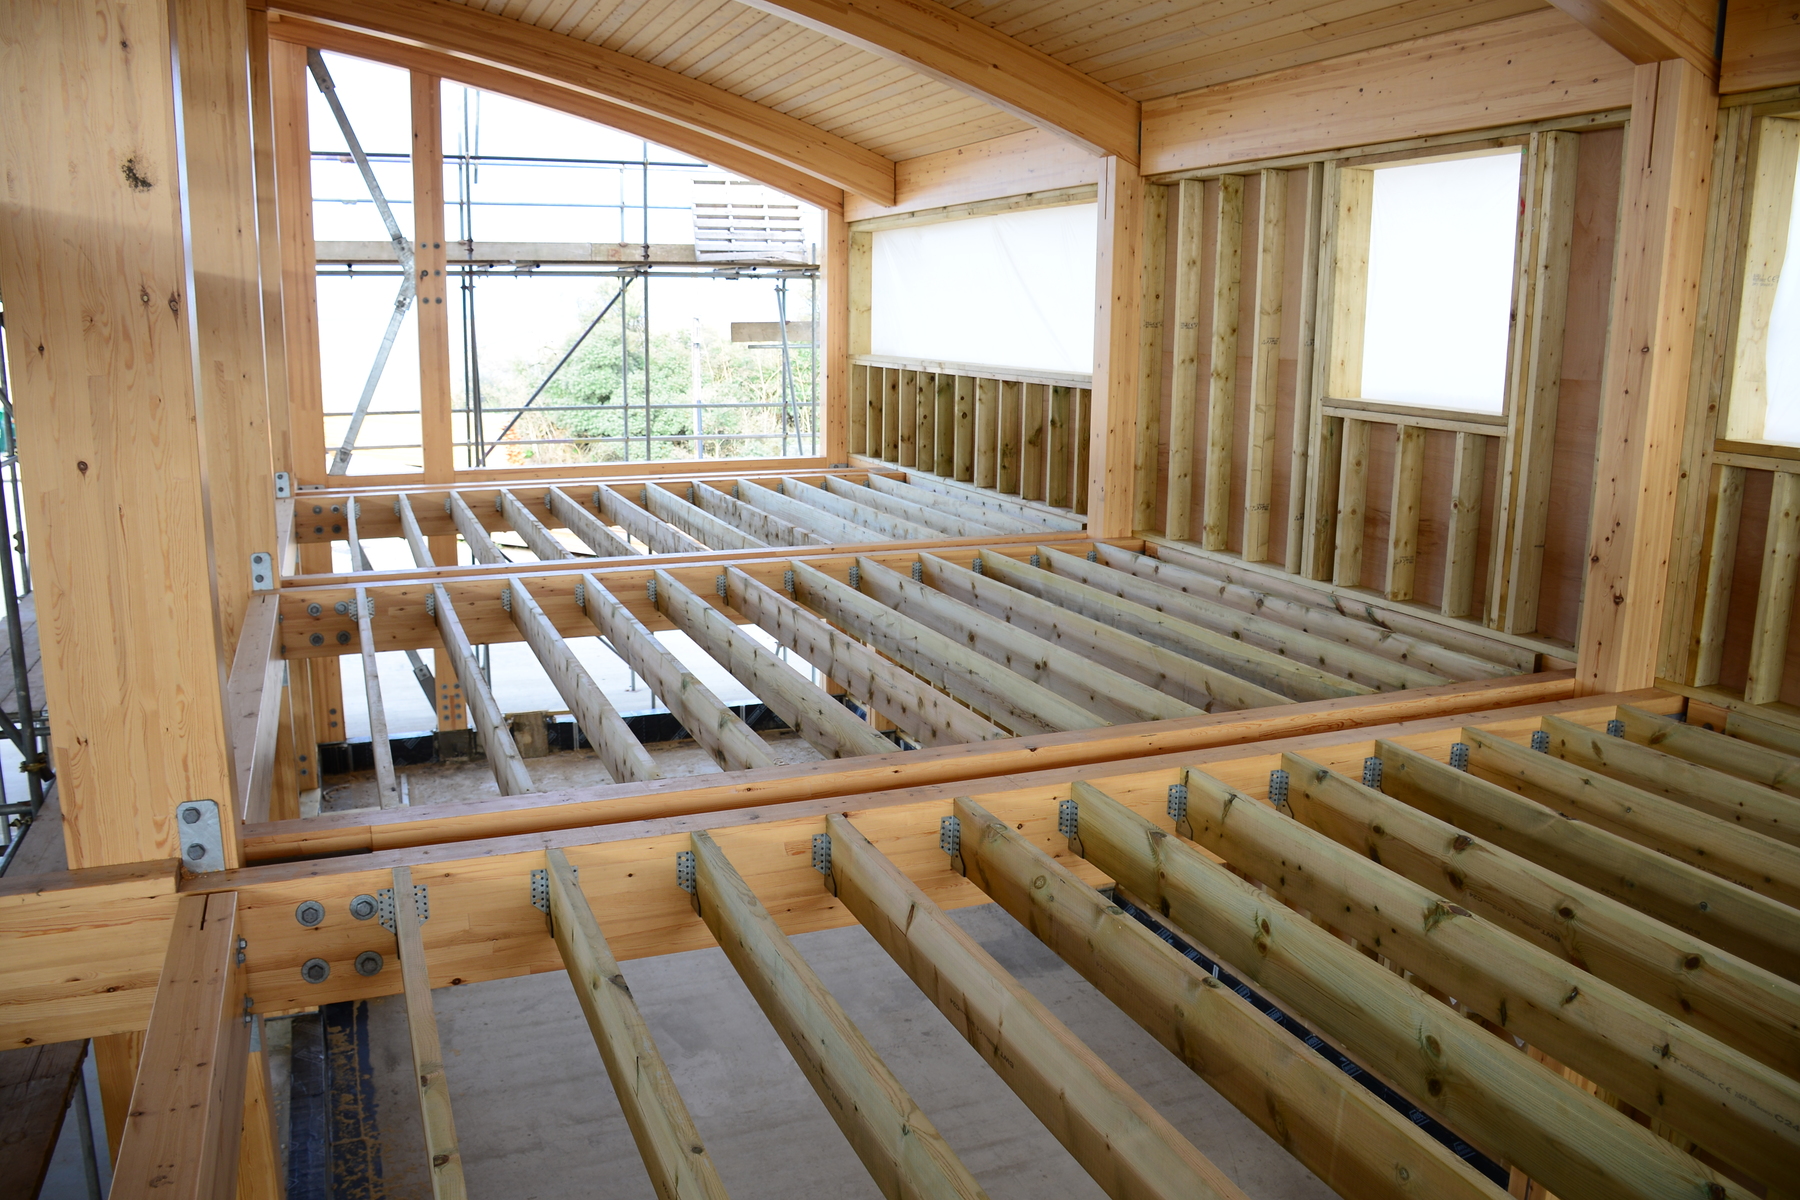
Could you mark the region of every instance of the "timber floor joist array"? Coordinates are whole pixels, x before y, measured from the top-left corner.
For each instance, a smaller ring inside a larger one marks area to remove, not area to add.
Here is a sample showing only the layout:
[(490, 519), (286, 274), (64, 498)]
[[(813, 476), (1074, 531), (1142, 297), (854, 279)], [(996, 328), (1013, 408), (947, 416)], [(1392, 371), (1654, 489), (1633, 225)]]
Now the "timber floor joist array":
[[(442, 647), (503, 797), (538, 791), (474, 648), (500, 642), (526, 642), (596, 755), (596, 784), (656, 780), (658, 769), (567, 641), (595, 636), (636, 675), (726, 772), (772, 767), (764, 742), (655, 635), (677, 629), (827, 759), (841, 759), (1488, 681), (1537, 669), (1538, 653), (1518, 644), (1400, 615), (1328, 605), (1233, 579), (1212, 561), (1173, 549), (1086, 540), (1075, 520), (989, 492), (940, 483), (936, 492), (869, 473), (855, 483), (838, 478), (579, 485), (300, 500), (297, 535), (347, 541), (352, 564), (370, 566), (364, 547), (376, 537), (403, 537), (415, 568), (286, 579), (275, 651), (288, 662), (360, 654), (381, 804), (399, 806), (376, 654)], [(438, 563), (419, 512), (438, 506), (476, 566)], [(500, 548), (489, 525), (516, 532), (533, 557)], [(903, 506), (938, 527), (912, 523), (859, 500)], [(552, 529), (564, 529), (588, 551), (580, 558)], [(933, 501), (930, 509), (899, 498), (904, 490)], [(783, 541), (748, 543), (779, 528)], [(869, 554), (837, 550), (871, 543)]]
[(961, 905), (997, 903), (1341, 1195), (1775, 1196), (1789, 1194), (1800, 1138), (1800, 764), (1793, 742), (1755, 727), (1707, 728), (1717, 711), (1651, 690), (1284, 739), (1066, 770), (763, 807), (257, 866), (182, 880), (173, 864), (113, 871), (107, 880), (53, 881), (5, 895), (0, 1039), (6, 1046), (150, 1025), (118, 1174), (123, 1184), (163, 1167), (158, 1152), (208, 1141), (208, 1165), (232, 1161), (242, 1114), (244, 1011), (279, 1013), (342, 1000), (404, 994), (437, 1195), (459, 1195), (461, 1160), (429, 987), (566, 969), (652, 1180), (667, 1194), (723, 1195), (695, 1124), (626, 989), (632, 959), (719, 944), (884, 1193), (975, 1196), (983, 1192), (788, 939), (809, 929), (863, 925), (1110, 1196), (1244, 1195), (944, 914)]

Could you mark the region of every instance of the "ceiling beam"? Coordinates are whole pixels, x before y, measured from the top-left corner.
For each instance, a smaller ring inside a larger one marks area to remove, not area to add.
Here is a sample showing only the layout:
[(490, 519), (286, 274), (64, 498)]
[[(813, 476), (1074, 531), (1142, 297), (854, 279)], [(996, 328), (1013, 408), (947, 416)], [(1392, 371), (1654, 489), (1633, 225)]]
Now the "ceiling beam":
[(933, 0), (743, 0), (749, 7), (768, 12), (896, 62), (968, 94), (974, 95), (1039, 127), (1072, 140), (1097, 155), (1118, 157), (1134, 165), (1139, 161), (1139, 102), (1042, 52)]
[[(382, 43), (396, 48), (381, 59), (564, 110), (583, 96), (593, 110), (575, 113), (741, 172), (818, 204), (822, 201), (772, 177), (766, 162), (811, 178), (889, 206), (896, 202), (894, 162), (843, 138), (712, 85), (596, 45), (444, 0), (269, 0), (270, 12), (375, 36), (348, 53), (372, 53)], [(398, 51), (438, 51), (435, 65), (425, 65), (412, 54), (398, 62)], [(483, 82), (473, 83), (472, 68), (498, 69)], [(291, 41), (293, 32), (276, 32), (285, 20), (271, 23), (271, 34)], [(704, 151), (692, 134), (709, 139), (713, 148)]]
[(1636, 65), (1683, 58), (1715, 81), (1719, 74), (1719, 59), (1715, 52), (1719, 5), (1712, 0), (1550, 0), (1556, 6)]

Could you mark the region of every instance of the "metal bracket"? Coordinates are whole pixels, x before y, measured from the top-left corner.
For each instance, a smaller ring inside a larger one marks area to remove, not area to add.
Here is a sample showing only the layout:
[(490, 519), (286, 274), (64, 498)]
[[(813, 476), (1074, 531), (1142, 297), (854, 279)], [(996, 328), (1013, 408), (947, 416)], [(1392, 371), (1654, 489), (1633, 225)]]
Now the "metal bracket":
[(914, 561), (911, 565), (911, 577), (915, 583), (922, 583), (923, 567), (922, 561)]
[(833, 895), (837, 895), (837, 887), (832, 868), (831, 840), (829, 833), (820, 833), (812, 836), (812, 867), (824, 877), (826, 887)]
[(500, 602), (503, 610), (509, 613), (512, 612), (513, 607), (512, 598), (512, 589), (508, 586), (503, 588), (500, 594)]
[(1362, 782), (1364, 786), (1378, 792), (1382, 790), (1383, 778), (1383, 760), (1377, 756), (1370, 756), (1365, 758), (1363, 765)]
[(578, 607), (585, 610), (587, 603), (585, 584), (578, 581), (575, 585), (575, 601)]
[(795, 593), (795, 574), (792, 569), (784, 570), (783, 579), (783, 586), (785, 591), (792, 597)]
[(291, 498), (292, 494), (291, 475), (287, 472), (276, 472), (274, 476), (274, 485), (275, 495), (277, 499)]
[(1451, 745), (1449, 753), (1449, 764), (1453, 769), (1464, 772), (1469, 771), (1470, 746), (1465, 742), (1456, 742)]
[(1059, 801), (1058, 808), (1058, 832), (1067, 839), (1070, 850), (1078, 856), (1085, 857), (1079, 833), (1079, 805), (1073, 798)]
[(653, 577), (647, 580), (647, 595), (648, 601), (653, 607), (657, 602), (657, 584), (655, 578)]
[(1606, 731), (1609, 736), (1616, 738), (1624, 738), (1625, 734), (1625, 725), (1623, 719), (1609, 719), (1606, 726)]
[(265, 552), (253, 552), (250, 556), (250, 572), (253, 591), (271, 591), (275, 589), (275, 573), (272, 554)]
[(676, 857), (676, 880), (679, 887), (691, 895), (696, 894), (696, 866), (694, 854), (690, 851), (678, 851)]
[[(379, 916), (382, 927), (391, 933), (397, 933), (395, 918), (395, 896), (392, 888), (379, 889), (376, 895)], [(429, 919), (429, 902), (427, 885), (415, 884), (413, 888), (415, 911), (419, 922), (423, 923)]]
[(1042, 568), (1042, 559), (1040, 554), (1035, 552), (1030, 555), (1030, 565), (1034, 568)]
[(718, 573), (715, 578), (715, 590), (717, 595), (722, 599), (728, 599), (727, 581), (727, 577), (726, 573)]
[(424, 602), (427, 615), (435, 617), (436, 613), (435, 591), (425, 593)]
[[(549, 873), (547, 869), (533, 869), (530, 873), (530, 895), (533, 906), (548, 915), (550, 911), (549, 886)], [(579, 868), (571, 868), (578, 884), (579, 882)]]
[(1531, 749), (1540, 753), (1548, 754), (1550, 740), (1548, 732), (1540, 729), (1532, 732), (1530, 738)]
[(853, 589), (860, 590), (861, 584), (861, 576), (860, 565), (856, 563), (852, 563), (849, 568), (848, 573), (848, 578), (849, 584)]
[(215, 801), (207, 799), (181, 803), (177, 810), (177, 827), (184, 870), (198, 875), (226, 869), (219, 807)]
[(1271, 805), (1292, 816), (1289, 800), (1290, 777), (1287, 771), (1280, 769), (1274, 769), (1270, 771), (1268, 794)]
[(1097, 550), (1091, 549), (1087, 552), (1086, 557), (1087, 561), (1094, 563), (1098, 563), (1098, 555)]
[(1189, 793), (1186, 783), (1169, 785), (1167, 800), (1167, 813), (1179, 835), (1192, 840), (1192, 829), (1188, 814)]
[(981, 557), (977, 556), (971, 563), (971, 568), (972, 572), (978, 575), (985, 575), (985, 569), (984, 563)]
[(940, 822), (940, 848), (950, 857), (953, 869), (962, 875), (966, 875), (966, 867), (961, 850), (961, 830), (960, 819), (953, 814), (942, 818)]

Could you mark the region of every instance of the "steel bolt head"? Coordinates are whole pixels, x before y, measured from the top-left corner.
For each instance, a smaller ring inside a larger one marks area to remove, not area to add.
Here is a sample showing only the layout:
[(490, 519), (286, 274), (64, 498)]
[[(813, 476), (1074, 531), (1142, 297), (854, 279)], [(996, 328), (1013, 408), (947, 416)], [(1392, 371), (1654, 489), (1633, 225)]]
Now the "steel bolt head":
[(193, 824), (198, 822), (201, 818), (201, 813), (196, 807), (187, 807), (182, 810), (182, 817), (184, 822), (188, 824)]
[(351, 640), (349, 632), (341, 629), (336, 635), (336, 639), (339, 644), (348, 644)]
[(349, 910), (352, 917), (358, 920), (367, 920), (372, 918), (376, 915), (378, 908), (377, 902), (374, 896), (367, 894), (357, 895), (350, 903)]
[(190, 860), (199, 861), (206, 857), (206, 847), (200, 843), (192, 843), (187, 848), (187, 855)]
[(338, 601), (334, 606), (334, 611), (339, 615), (346, 615), (349, 611), (349, 604), (345, 601)]
[(309, 616), (318, 617), (322, 612), (322, 606), (316, 602), (307, 604), (307, 612)]
[(319, 646), (324, 644), (324, 636), (320, 633), (313, 633), (309, 639), (310, 644), (314, 646)]
[(308, 900), (298, 905), (295, 911), (295, 917), (299, 924), (309, 928), (318, 926), (325, 918), (325, 907), (317, 900)]
[(301, 968), (301, 973), (303, 980), (311, 984), (320, 984), (327, 980), (330, 974), (330, 964), (321, 958), (314, 958), (306, 961)]
[(358, 974), (366, 977), (376, 975), (383, 969), (384, 963), (383, 956), (378, 952), (369, 950), (361, 953), (355, 958), (354, 965), (355, 969)]

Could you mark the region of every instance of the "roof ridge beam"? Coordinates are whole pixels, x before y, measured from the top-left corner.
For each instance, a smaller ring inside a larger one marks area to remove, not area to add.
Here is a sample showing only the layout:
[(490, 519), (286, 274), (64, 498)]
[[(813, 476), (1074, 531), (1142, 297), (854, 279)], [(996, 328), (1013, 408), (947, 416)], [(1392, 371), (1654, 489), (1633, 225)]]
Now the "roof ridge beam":
[(772, 14), (890, 60), (982, 100), (1099, 155), (1116, 156), (1135, 165), (1139, 161), (1139, 102), (1045, 53), (946, 6), (926, 0), (743, 0), (749, 7)]

